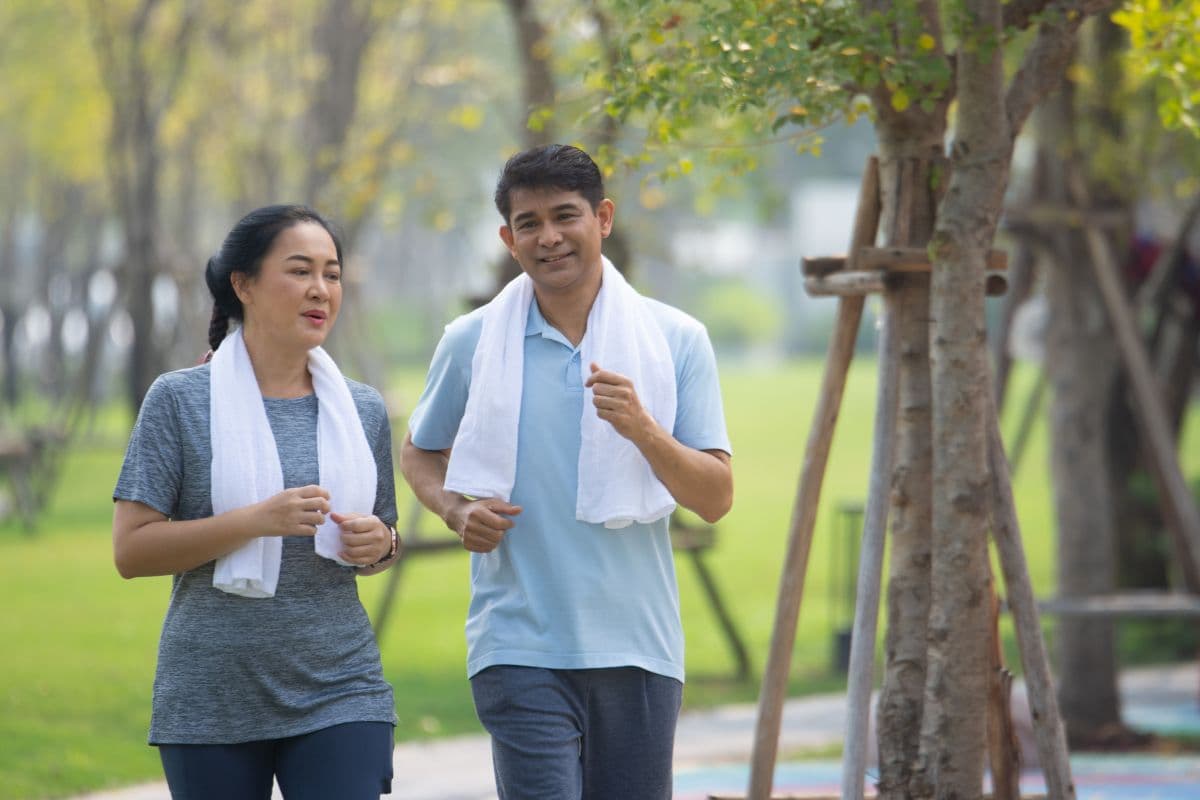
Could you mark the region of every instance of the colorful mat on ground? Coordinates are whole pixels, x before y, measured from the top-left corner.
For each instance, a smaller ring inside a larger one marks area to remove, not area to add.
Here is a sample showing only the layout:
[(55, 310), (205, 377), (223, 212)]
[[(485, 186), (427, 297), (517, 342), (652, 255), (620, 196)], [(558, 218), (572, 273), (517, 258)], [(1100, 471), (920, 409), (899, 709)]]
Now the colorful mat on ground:
[[(1072, 774), (1076, 784), (1078, 800), (1197, 800), (1200, 796), (1200, 756), (1081, 755), (1071, 757)], [(710, 794), (745, 796), (749, 769), (744, 765), (721, 765), (677, 771), (675, 777), (675, 800), (705, 800)], [(777, 767), (773, 793), (779, 795), (838, 795), (842, 768), (837, 761), (808, 761), (782, 764)], [(1022, 777), (1021, 788), (1024, 794), (1045, 793), (1045, 785), (1040, 772), (1028, 772)], [(874, 775), (868, 774), (866, 784), (869, 792)]]

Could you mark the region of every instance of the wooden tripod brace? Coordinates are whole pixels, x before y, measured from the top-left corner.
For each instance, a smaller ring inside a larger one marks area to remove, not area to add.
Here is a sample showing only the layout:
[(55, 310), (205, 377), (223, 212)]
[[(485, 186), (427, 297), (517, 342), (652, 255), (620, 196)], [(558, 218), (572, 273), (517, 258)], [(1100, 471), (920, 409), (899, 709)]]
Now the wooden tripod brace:
[[(887, 273), (929, 270), (929, 259), (920, 248), (874, 248), (881, 212), (878, 160), (872, 156), (864, 172), (848, 255), (844, 258), (806, 261), (806, 287), (810, 294), (831, 294), (839, 296), (837, 315), (794, 504), (772, 638), (760, 695), (748, 790), (748, 800), (769, 800), (800, 606), (822, 481), (867, 292), (883, 292), (884, 304), (879, 340), (879, 375), (873, 456), (860, 560), (849, 670), (847, 726), (843, 763), (842, 800), (862, 799), (868, 723), (896, 415), (898, 354), (894, 333), (893, 292), (887, 288)], [(1009, 474), (993, 402), (988, 413), (992, 532), (1004, 576), (1022, 658), (1038, 750), (1050, 797), (1073, 800), (1075, 793), (1070, 773), (1065, 736), (1058, 709), (1014, 507)], [(1003, 289), (1003, 254), (989, 259), (988, 290)]]

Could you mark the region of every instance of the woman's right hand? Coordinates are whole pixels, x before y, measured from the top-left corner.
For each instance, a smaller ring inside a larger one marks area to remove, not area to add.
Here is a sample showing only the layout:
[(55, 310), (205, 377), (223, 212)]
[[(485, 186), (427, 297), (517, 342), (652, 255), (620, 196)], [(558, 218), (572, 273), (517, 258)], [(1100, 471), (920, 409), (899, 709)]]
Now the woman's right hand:
[(319, 526), (323, 524), (331, 509), (329, 492), (318, 485), (309, 485), (285, 490), (255, 505), (256, 526), (259, 530), (258, 536), (314, 536)]
[(316, 484), (283, 491), (259, 503), (240, 507), (214, 516), (191, 520), (173, 521), (160, 511), (138, 501), (118, 500), (114, 503), (113, 535), (114, 559), (119, 573), (125, 578), (175, 574), (191, 569), (230, 553), (255, 538), (263, 536), (313, 536), (330, 511), (329, 492)]

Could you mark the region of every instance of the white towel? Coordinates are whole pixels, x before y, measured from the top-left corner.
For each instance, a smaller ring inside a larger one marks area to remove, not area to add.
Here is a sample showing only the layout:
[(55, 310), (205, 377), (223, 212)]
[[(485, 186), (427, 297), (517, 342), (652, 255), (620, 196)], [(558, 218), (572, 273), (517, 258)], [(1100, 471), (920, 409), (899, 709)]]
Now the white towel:
[[(447, 467), (446, 489), (474, 497), (496, 497), (508, 503), (514, 483), (522, 383), (512, 377), (522, 375), (527, 314), (534, 296), (532, 281), (524, 273), (509, 283), (483, 310), (482, 331), (474, 353), (468, 399)], [(676, 408), (675, 367), (665, 338), (642, 298), (604, 257), (601, 289), (589, 313), (586, 332), (580, 347), (581, 381), (588, 380), (591, 362), (631, 379), (642, 405), (667, 432), (673, 431)], [(579, 520), (616, 529), (660, 519), (672, 513), (676, 503), (634, 444), (597, 416), (590, 388), (585, 394), (582, 414), (576, 514)]]
[[(214, 515), (263, 501), (283, 490), (283, 472), (259, 387), (242, 336), (240, 327), (226, 338), (212, 358), (210, 378), (211, 493)], [(377, 467), (348, 387), (336, 364), (322, 348), (309, 350), (308, 366), (318, 403), (318, 452), (320, 485), (331, 494), (331, 509), (343, 513), (369, 513), (373, 510), (377, 484)], [(213, 585), (227, 592), (248, 597), (273, 597), (278, 581), (282, 551), (282, 536), (260, 536), (216, 561)], [(337, 556), (341, 548), (340, 529), (328, 514), (315, 538), (314, 547), (318, 555), (346, 564)]]

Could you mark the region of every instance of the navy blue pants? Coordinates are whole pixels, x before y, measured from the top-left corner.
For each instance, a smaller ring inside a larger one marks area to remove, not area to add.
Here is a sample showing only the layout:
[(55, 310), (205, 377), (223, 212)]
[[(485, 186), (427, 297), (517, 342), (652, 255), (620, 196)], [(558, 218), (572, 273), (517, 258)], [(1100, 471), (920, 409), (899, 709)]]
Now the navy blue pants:
[(681, 682), (636, 668), (560, 670), (512, 666), (494, 666), (477, 673), (471, 680), (477, 715), (491, 736), (494, 767), (499, 800), (668, 800), (672, 794), (672, 766), (674, 735), (682, 697)]
[(270, 800), (275, 780), (286, 800), (378, 800), (380, 794), (391, 794), (393, 735), (393, 725), (381, 722), (359, 722), (337, 725), (300, 736), (235, 744), (197, 745), (159, 745), (160, 756), (173, 800)]

